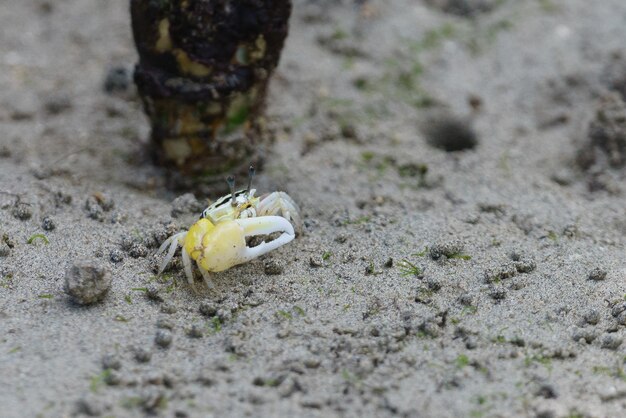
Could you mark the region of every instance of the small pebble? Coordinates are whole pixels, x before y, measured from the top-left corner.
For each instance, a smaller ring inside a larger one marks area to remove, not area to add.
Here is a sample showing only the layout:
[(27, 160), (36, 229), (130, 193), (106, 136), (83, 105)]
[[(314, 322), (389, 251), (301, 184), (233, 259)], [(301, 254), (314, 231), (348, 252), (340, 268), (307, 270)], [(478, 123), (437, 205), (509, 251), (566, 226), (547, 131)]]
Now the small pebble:
[(191, 326), (191, 328), (187, 331), (187, 335), (191, 338), (202, 338), (204, 334), (203, 327), (199, 325), (195, 324)]
[(252, 384), (256, 386), (265, 386), (266, 382), (266, 379), (257, 376), (252, 380)]
[(376, 274), (377, 272), (372, 262), (365, 267), (365, 274), (368, 275)]
[(132, 71), (128, 68), (124, 66), (116, 66), (110, 68), (107, 72), (103, 85), (103, 90), (107, 93), (125, 92), (129, 89), (132, 83)]
[(576, 224), (569, 224), (564, 227), (563, 231), (563, 235), (569, 238), (576, 238), (579, 234), (578, 228)]
[(588, 278), (591, 280), (597, 281), (601, 281), (605, 279), (607, 275), (607, 271), (604, 270), (600, 268), (594, 268), (589, 274)]
[(344, 234), (340, 234), (335, 238), (335, 242), (343, 244), (344, 243), (348, 240), (348, 236)]
[(156, 371), (152, 371), (154, 372), (151, 372), (143, 378), (143, 386), (150, 385), (155, 385), (159, 386), (163, 384), (163, 374), (160, 373)]
[(538, 396), (542, 397), (546, 399), (556, 399), (558, 396), (556, 389), (551, 385), (546, 383), (547, 384), (541, 384), (536, 393), (536, 396)]
[(23, 203), (17, 203), (13, 208), (11, 212), (13, 216), (17, 219), (22, 220), (27, 220), (31, 218), (32, 216), (32, 210), (30, 206), (30, 205)]
[(104, 103), (106, 113), (110, 118), (122, 117), (126, 115), (129, 111), (128, 103), (115, 100), (109, 100)]
[(175, 218), (188, 213), (195, 213), (203, 211), (203, 206), (196, 198), (192, 193), (187, 193), (175, 198), (172, 204), (171, 216)]
[(173, 304), (169, 303), (164, 303), (161, 307), (161, 312), (164, 313), (169, 314), (173, 314), (177, 312), (177, 309)]
[(57, 191), (54, 195), (55, 205), (56, 207), (60, 207), (64, 205), (68, 205), (71, 204), (73, 199), (71, 195), (63, 191)]
[(485, 282), (488, 283), (498, 282), (515, 276), (519, 272), (514, 262), (506, 262), (501, 265), (487, 269), (484, 274)]
[(254, 277), (248, 276), (244, 276), (239, 279), (241, 284), (244, 286), (252, 286), (254, 283)]
[[(618, 331), (619, 329), (619, 323), (612, 322), (608, 324), (605, 330), (605, 332), (610, 333), (614, 333)], [(624, 313), (622, 313), (618, 318), (618, 320), (619, 322), (623, 315), (624, 317)], [(625, 324), (620, 324), (623, 325)]]
[(157, 328), (162, 329), (173, 330), (174, 326), (173, 322), (168, 319), (164, 318), (161, 318), (157, 320), (156, 325)]
[(72, 103), (70, 97), (64, 94), (56, 94), (49, 97), (45, 100), (44, 107), (45, 111), (50, 115), (57, 115), (62, 113), (72, 108)]
[(285, 380), (281, 382), (278, 388), (278, 392), (280, 397), (286, 398), (291, 397), (294, 393), (304, 391), (299, 381), (296, 377), (289, 376)]
[(477, 343), (476, 338), (472, 336), (468, 336), (465, 340), (465, 344), (466, 348), (471, 350), (476, 348), (477, 347)]
[(305, 367), (309, 369), (316, 369), (321, 365), (321, 361), (319, 359), (313, 358), (309, 358), (311, 359), (306, 359), (304, 362)]
[(611, 313), (613, 317), (618, 317), (622, 312), (626, 311), (626, 302), (619, 302), (612, 307)]
[(106, 212), (108, 212), (115, 207), (115, 202), (112, 197), (103, 193), (98, 192), (93, 194), (93, 198), (94, 196), (102, 208)]
[(111, 274), (109, 270), (91, 261), (81, 261), (75, 263), (72, 267), (67, 270), (65, 277), (65, 292), (72, 297), (75, 302), (83, 305), (87, 305), (95, 303), (104, 299), (111, 286), (112, 278)]
[(116, 211), (111, 214), (111, 215), (109, 219), (110, 223), (113, 224), (119, 224), (124, 223), (127, 219), (128, 217), (124, 212)]
[(165, 229), (156, 229), (152, 231), (152, 240), (157, 245), (155, 246), (160, 246), (169, 236), (166, 231)]
[(42, 223), (42, 228), (46, 231), (52, 231), (56, 229), (56, 224), (54, 220), (50, 217), (47, 216), (43, 218)]
[(121, 384), (122, 380), (120, 373), (115, 370), (109, 370), (105, 378), (105, 383), (110, 386), (116, 386)]
[(389, 257), (384, 264), (385, 269), (386, 268), (390, 268), (393, 267), (394, 260), (392, 259), (394, 258)]
[(54, 175), (53, 170), (48, 167), (36, 167), (31, 170), (31, 172), (36, 179), (40, 180), (44, 180), (49, 178), (53, 176)]
[(464, 306), (471, 306), (473, 303), (473, 299), (472, 295), (468, 294), (462, 294), (457, 299), (460, 304)]
[(110, 369), (119, 370), (121, 367), (121, 362), (118, 356), (114, 354), (106, 354), (102, 359), (102, 368), (105, 369)]
[(131, 248), (136, 242), (135, 238), (131, 235), (130, 234), (126, 234), (121, 237), (120, 245), (123, 250), (128, 252)]
[(13, 249), (17, 244), (14, 239), (11, 238), (8, 234), (4, 233), (1, 238), (0, 241), (0, 242), (4, 242), (9, 248)]
[(607, 402), (622, 398), (626, 395), (626, 391), (622, 390), (618, 390), (614, 384), (607, 382), (608, 384), (598, 388), (597, 392), (600, 398), (603, 402)]
[(319, 256), (311, 256), (309, 260), (309, 265), (314, 268), (318, 268), (323, 266), (323, 261), (321, 257)]
[(617, 336), (618, 335), (611, 334), (607, 334), (602, 337), (601, 346), (602, 348), (612, 350), (616, 350), (622, 343), (623, 339)]
[(10, 158), (12, 154), (12, 153), (9, 147), (5, 145), (1, 145), (0, 148), (0, 158)]
[(431, 319), (432, 320), (426, 320), (419, 326), (419, 330), (425, 334), (427, 336), (434, 338), (438, 337), (440, 334), (440, 329), (436, 322), (435, 321)]
[(147, 256), (148, 254), (148, 250), (146, 246), (140, 243), (134, 243), (129, 250), (129, 255), (134, 258), (142, 258)]
[(0, 242), (0, 257), (7, 257), (10, 255), (11, 249), (5, 242), (1, 241)]
[(100, 192), (97, 192), (92, 195), (96, 200), (103, 210), (107, 212), (112, 210), (114, 208), (115, 204), (114, 200), (108, 195)]
[(158, 346), (163, 348), (167, 348), (171, 345), (173, 338), (172, 334), (169, 330), (159, 329), (156, 334), (155, 338), (155, 342)]
[(210, 317), (214, 317), (217, 313), (217, 308), (215, 304), (208, 302), (202, 302), (199, 307), (199, 312), (203, 315), (210, 318)]
[(357, 139), (358, 135), (356, 127), (352, 124), (348, 123), (346, 124), (342, 124), (341, 129), (341, 134), (344, 138), (351, 139)]
[(21, 94), (12, 96), (11, 105), (12, 109), (10, 115), (11, 119), (15, 121), (20, 121), (32, 119), (36, 114), (39, 101), (38, 98), (31, 94)]
[(500, 287), (495, 287), (490, 290), (489, 295), (491, 298), (497, 301), (502, 300), (506, 298), (506, 291), (504, 288)]
[(599, 323), (600, 319), (600, 315), (599, 311), (595, 310), (590, 310), (584, 314), (583, 319), (584, 322), (591, 325), (596, 325)]
[(253, 405), (260, 405), (264, 404), (268, 401), (267, 400), (261, 393), (257, 392), (252, 392), (248, 394), (247, 399), (248, 402)]
[(154, 371), (156, 372), (152, 372), (144, 378), (144, 385), (148, 384), (153, 385), (161, 386), (162, 385), (166, 387), (173, 387), (175, 383), (172, 377), (165, 373), (158, 372)]
[(584, 329), (579, 329), (574, 332), (574, 333), (572, 337), (574, 341), (580, 342), (582, 340), (588, 344), (591, 344), (597, 337), (596, 333), (592, 331)]
[(433, 260), (437, 260), (443, 257), (450, 258), (462, 254), (464, 249), (464, 245), (462, 241), (454, 239), (449, 241), (437, 243), (431, 246), (430, 251), (430, 256)]
[(230, 321), (232, 318), (232, 313), (230, 309), (222, 308), (221, 308), (217, 310), (217, 316), (223, 324), (224, 323)]
[(147, 391), (140, 396), (140, 403), (145, 412), (151, 415), (155, 415), (159, 408), (163, 403), (166, 398), (165, 393), (161, 390), (151, 390)]
[(88, 214), (89, 218), (99, 221), (104, 221), (104, 210), (97, 201), (95, 197), (91, 196), (85, 201), (85, 208)]
[(204, 386), (209, 387), (213, 386), (217, 383), (215, 377), (215, 373), (211, 370), (206, 370), (200, 372), (196, 380), (196, 381)]
[(149, 285), (147, 288), (146, 293), (146, 297), (150, 300), (156, 302), (163, 302), (164, 300), (160, 293), (162, 289), (154, 285)]
[(533, 258), (527, 255), (518, 252), (514, 252), (510, 254), (510, 259), (512, 260), (515, 267), (518, 273), (530, 273), (536, 269), (536, 264)]
[(426, 282), (428, 289), (434, 292), (438, 292), (442, 287), (442, 286), (441, 282), (435, 279), (431, 278), (428, 278)]
[(564, 168), (556, 170), (550, 175), (550, 179), (559, 185), (564, 186), (568, 186), (574, 182), (574, 173), (568, 168)]
[(112, 249), (114, 250), (111, 250), (109, 255), (110, 259), (111, 262), (116, 263), (122, 262), (124, 258), (124, 254), (121, 250), (117, 249)]
[(264, 264), (264, 270), (265, 274), (270, 275), (279, 275), (283, 273), (284, 269), (284, 268), (283, 264), (273, 259), (269, 259), (271, 260), (266, 260)]
[(102, 406), (96, 398), (92, 396), (88, 396), (77, 400), (75, 407), (75, 414), (80, 415), (84, 415), (94, 417), (103, 415), (103, 410)]
[(526, 285), (524, 281), (517, 278), (513, 278), (510, 282), (509, 287), (509, 289), (514, 290), (519, 290), (523, 289)]
[(151, 354), (152, 355), (150, 351), (142, 347), (139, 347), (134, 350), (134, 357), (137, 362), (142, 363), (146, 363), (150, 362), (151, 358)]

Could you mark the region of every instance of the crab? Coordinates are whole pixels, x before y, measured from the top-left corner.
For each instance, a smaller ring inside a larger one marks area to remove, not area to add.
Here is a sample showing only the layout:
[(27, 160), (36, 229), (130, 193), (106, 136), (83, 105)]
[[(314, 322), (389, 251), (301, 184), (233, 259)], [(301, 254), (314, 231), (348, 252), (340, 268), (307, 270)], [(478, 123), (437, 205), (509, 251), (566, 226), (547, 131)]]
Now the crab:
[[(278, 191), (256, 197), (256, 190), (251, 188), (252, 180), (256, 170), (251, 166), (249, 170), (248, 188), (235, 192), (235, 180), (233, 176), (227, 178), (231, 193), (222, 197), (203, 211), (199, 220), (186, 231), (179, 232), (166, 239), (156, 253), (157, 257), (166, 254), (159, 266), (159, 275), (163, 272), (175, 255), (177, 248), (181, 248), (183, 266), (187, 280), (194, 290), (193, 262), (194, 260), (208, 288), (213, 288), (211, 273), (216, 273), (247, 262), (291, 242), (301, 227), (301, 219), (299, 207), (287, 193)], [(251, 247), (247, 245), (247, 239), (253, 237), (281, 233), (277, 238)]]

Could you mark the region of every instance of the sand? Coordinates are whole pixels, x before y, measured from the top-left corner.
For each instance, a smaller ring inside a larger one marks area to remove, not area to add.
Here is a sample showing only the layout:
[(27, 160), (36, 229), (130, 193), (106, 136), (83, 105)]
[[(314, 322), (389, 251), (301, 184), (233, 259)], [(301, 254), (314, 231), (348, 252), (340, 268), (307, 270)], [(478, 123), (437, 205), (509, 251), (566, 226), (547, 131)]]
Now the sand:
[[(131, 67), (137, 59), (132, 42), (127, 1), (68, 0), (63, 2), (27, 0), (3, 3), (0, 18), (0, 399), (1, 416), (242, 416), (615, 417), (626, 411), (625, 329), (624, 168), (608, 165), (600, 144), (592, 167), (576, 162), (591, 152), (589, 128), (607, 94), (626, 93), (626, 3), (620, 0), (464, 1), (295, 1), (289, 38), (271, 85), (267, 112), (277, 137), (273, 153), (255, 183), (259, 192), (285, 190), (301, 206), (306, 230), (295, 241), (263, 258), (214, 276), (215, 290), (192, 292), (178, 263), (160, 279), (155, 277), (157, 246), (168, 234), (190, 226), (213, 195), (167, 189), (166, 174), (145, 157), (150, 129), (133, 88), (108, 94), (102, 87), (109, 70)], [(106, 267), (112, 275), (111, 288), (101, 302), (81, 307), (64, 292), (65, 273), (78, 261)]]

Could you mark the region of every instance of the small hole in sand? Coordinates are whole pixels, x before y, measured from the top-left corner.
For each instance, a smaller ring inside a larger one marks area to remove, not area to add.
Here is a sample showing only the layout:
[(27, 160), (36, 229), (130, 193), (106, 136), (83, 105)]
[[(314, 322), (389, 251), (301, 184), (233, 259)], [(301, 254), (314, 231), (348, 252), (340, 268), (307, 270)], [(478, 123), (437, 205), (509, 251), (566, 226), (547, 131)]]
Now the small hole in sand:
[(475, 148), (478, 143), (478, 139), (476, 134), (468, 121), (449, 115), (430, 118), (424, 125), (423, 131), (426, 136), (428, 143), (437, 148), (450, 152), (460, 151)]

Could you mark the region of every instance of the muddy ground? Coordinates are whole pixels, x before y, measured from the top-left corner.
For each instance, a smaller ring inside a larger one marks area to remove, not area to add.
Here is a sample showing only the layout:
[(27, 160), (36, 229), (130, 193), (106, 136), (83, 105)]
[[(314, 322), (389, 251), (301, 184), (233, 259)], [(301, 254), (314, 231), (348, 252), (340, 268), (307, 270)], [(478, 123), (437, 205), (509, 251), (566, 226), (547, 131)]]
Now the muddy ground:
[[(111, 68), (131, 68), (136, 59), (131, 35), (127, 0), (27, 0), (2, 3), (0, 15), (0, 401), (3, 416), (251, 416), (616, 417), (626, 410), (626, 355), (624, 155), (626, 140), (626, 49), (626, 3), (621, 0), (479, 0), (295, 1), (289, 38), (271, 86), (268, 111), (277, 136), (274, 152), (256, 183), (258, 191), (285, 190), (301, 205), (306, 233), (269, 256), (217, 275), (215, 291), (192, 292), (179, 265), (157, 280), (155, 248), (169, 234), (192, 224), (211, 196), (180, 197), (184, 192), (166, 189), (165, 173), (144, 158), (150, 129), (134, 91), (121, 71), (121, 89), (109, 94), (102, 85)], [(111, 271), (112, 287), (102, 302), (86, 307), (75, 304), (63, 290), (66, 270), (81, 260)]]

